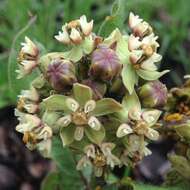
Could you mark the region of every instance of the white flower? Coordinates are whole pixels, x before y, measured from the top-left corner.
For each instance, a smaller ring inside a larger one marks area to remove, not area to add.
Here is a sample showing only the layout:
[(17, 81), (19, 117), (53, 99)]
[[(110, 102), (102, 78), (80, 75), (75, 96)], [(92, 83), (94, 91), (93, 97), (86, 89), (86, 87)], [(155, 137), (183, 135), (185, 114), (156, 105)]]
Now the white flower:
[(66, 103), (67, 106), (71, 113), (64, 116), (60, 118), (57, 122), (57, 124), (61, 127), (71, 127), (69, 126), (71, 123), (75, 124), (76, 127), (74, 135), (74, 139), (79, 141), (83, 138), (84, 134), (85, 127), (88, 126), (97, 131), (100, 130), (101, 126), (101, 124), (99, 120), (94, 116), (90, 114), (95, 108), (96, 106), (96, 104), (94, 100), (90, 100), (85, 103), (84, 107), (79, 105), (79, 104), (75, 99), (71, 98), (67, 98)]
[(118, 129), (116, 134), (118, 138), (121, 138), (128, 135), (133, 134), (142, 135), (146, 137), (151, 140), (158, 140), (159, 136), (159, 133), (155, 130), (151, 128), (156, 122), (158, 120), (161, 113), (159, 110), (142, 110), (141, 112), (137, 110), (133, 110), (129, 112), (129, 121), (131, 118), (133, 124), (128, 123), (130, 124), (125, 123), (120, 125)]
[(93, 28), (93, 20), (89, 22), (87, 22), (87, 19), (85, 15), (84, 15), (79, 18), (81, 19), (74, 20), (70, 22), (65, 24), (62, 28), (62, 32), (60, 31), (57, 36), (56, 34), (55, 37), (58, 41), (63, 43), (66, 44), (81, 44), (85, 37), (87, 37), (92, 34), (91, 33)]
[(28, 74), (30, 74), (34, 68), (36, 68), (38, 64), (38, 60), (39, 50), (37, 46), (27, 37), (25, 37), (25, 42), (20, 44), (22, 45), (22, 47), (19, 54), (18, 58), (19, 66), (19, 70), (16, 70), (16, 71), (18, 74), (18, 78), (21, 78)]

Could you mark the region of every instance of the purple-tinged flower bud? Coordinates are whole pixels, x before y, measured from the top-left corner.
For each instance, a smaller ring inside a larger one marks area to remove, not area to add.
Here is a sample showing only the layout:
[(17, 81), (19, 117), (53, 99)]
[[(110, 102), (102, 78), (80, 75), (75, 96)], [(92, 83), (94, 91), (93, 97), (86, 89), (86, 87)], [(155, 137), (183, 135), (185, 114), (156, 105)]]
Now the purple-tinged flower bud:
[(164, 106), (166, 104), (167, 100), (167, 90), (166, 86), (162, 83), (160, 81), (156, 80), (157, 81), (152, 81), (145, 84), (140, 88), (139, 92), (139, 96), (142, 102), (143, 106), (152, 108)]
[(48, 66), (46, 73), (47, 80), (48, 80), (51, 85), (55, 90), (60, 91), (67, 89), (67, 88), (73, 86), (71, 85), (77, 81), (75, 74), (75, 68), (72, 62), (68, 61), (69, 60), (59, 59), (53, 59)]
[(110, 81), (120, 73), (122, 66), (122, 64), (120, 64), (120, 61), (115, 51), (108, 47), (101, 45), (103, 46), (100, 46), (93, 52), (92, 57), (92, 63), (90, 67), (89, 74), (91, 76), (97, 79), (99, 79), (105, 81)]

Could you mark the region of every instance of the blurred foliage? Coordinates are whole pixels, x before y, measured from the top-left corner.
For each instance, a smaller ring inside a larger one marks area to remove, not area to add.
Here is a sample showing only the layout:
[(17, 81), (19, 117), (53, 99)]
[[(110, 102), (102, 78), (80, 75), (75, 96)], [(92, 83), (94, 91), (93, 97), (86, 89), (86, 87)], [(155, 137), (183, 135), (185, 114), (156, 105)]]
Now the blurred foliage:
[[(39, 43), (42, 49), (50, 51), (59, 51), (64, 49), (64, 47), (54, 40), (53, 37), (61, 27), (63, 23), (76, 18), (85, 13), (89, 19), (94, 19), (96, 24), (95, 31), (100, 32), (105, 36), (106, 24), (113, 0), (1, 0), (0, 3), (0, 107), (15, 103), (16, 97), (21, 88), (27, 88), (30, 78), (23, 80), (16, 80), (15, 69), (17, 66), (16, 59), (20, 46), (20, 42), (23, 41), (25, 34), (33, 40)], [(169, 84), (174, 85), (181, 83), (182, 76), (186, 73), (190, 73), (190, 59), (189, 55), (190, 51), (190, 19), (189, 15), (190, 9), (190, 4), (189, 0), (135, 0), (121, 0), (127, 4), (118, 10), (125, 9), (126, 15), (121, 15), (115, 19), (112, 27), (116, 26), (122, 22), (125, 21), (124, 29), (127, 29), (126, 24), (129, 11), (133, 11), (149, 22), (154, 26), (156, 32), (160, 38), (161, 47), (160, 51), (164, 58), (161, 67), (171, 69)], [(112, 14), (114, 14), (115, 8), (114, 6), (112, 9)], [(10, 75), (8, 78), (8, 68), (9, 67)], [(35, 21), (34, 16), (37, 16)]]

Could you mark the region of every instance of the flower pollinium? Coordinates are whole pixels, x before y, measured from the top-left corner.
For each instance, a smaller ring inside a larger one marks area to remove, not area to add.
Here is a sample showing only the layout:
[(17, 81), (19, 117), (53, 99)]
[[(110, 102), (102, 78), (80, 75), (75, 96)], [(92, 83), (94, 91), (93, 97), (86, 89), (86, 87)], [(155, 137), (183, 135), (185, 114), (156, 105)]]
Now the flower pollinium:
[(87, 19), (85, 15), (84, 15), (79, 18), (81, 19), (74, 20), (70, 22), (65, 24), (62, 28), (62, 32), (59, 32), (59, 34), (55, 36), (56, 39), (61, 42), (65, 44), (80, 44), (83, 40), (84, 38), (89, 36), (91, 34), (93, 27), (93, 20), (89, 22), (87, 22)]
[(51, 85), (55, 90), (60, 91), (64, 90), (69, 87), (71, 87), (73, 83), (77, 81), (75, 74), (75, 68), (72, 62), (68, 61), (69, 60), (59, 59), (53, 59), (48, 66), (46, 73), (47, 80), (49, 81)]
[(144, 107), (151, 107), (149, 108), (161, 107), (165, 105), (167, 101), (167, 89), (165, 85), (159, 81), (157, 80), (158, 81), (154, 81), (148, 82), (141, 87), (139, 91), (139, 95), (141, 100)]
[(31, 73), (34, 68), (38, 65), (38, 61), (39, 51), (38, 47), (27, 37), (25, 37), (25, 43), (21, 43), (22, 47), (19, 54), (18, 58), (18, 62), (20, 66), (20, 70), (15, 71), (18, 73), (19, 73), (18, 78), (21, 78), (26, 75)]
[(99, 45), (99, 47), (93, 52), (92, 57), (92, 63), (90, 67), (89, 74), (90, 76), (91, 74), (94, 78), (103, 80), (104, 81), (110, 81), (120, 73), (122, 66), (120, 63), (120, 61), (115, 51), (112, 49), (108, 47), (103, 45)]
[(145, 22), (137, 16), (136, 16), (132, 13), (130, 13), (129, 20), (129, 26), (132, 30), (133, 33), (129, 36), (128, 45), (129, 51), (131, 52), (130, 57), (130, 61), (134, 66), (137, 69), (143, 68), (142, 69), (153, 71), (158, 69), (157, 68), (154, 64), (155, 62), (159, 62), (161, 60), (162, 56), (157, 53), (157, 49), (159, 46), (158, 42), (156, 41), (159, 37), (155, 36), (150, 26), (147, 22)]

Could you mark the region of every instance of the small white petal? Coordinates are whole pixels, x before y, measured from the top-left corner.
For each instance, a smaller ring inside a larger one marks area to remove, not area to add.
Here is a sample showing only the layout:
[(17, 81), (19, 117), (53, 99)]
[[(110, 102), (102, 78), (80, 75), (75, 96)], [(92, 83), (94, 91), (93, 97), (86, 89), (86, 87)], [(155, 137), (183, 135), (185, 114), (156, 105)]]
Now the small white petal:
[(155, 130), (151, 128), (149, 128), (147, 134), (146, 132), (146, 137), (150, 139), (151, 140), (155, 141), (159, 139), (159, 133)]
[(141, 68), (148, 71), (156, 71), (158, 69), (156, 65), (153, 63), (155, 62), (153, 62), (149, 59), (146, 60), (141, 63)]
[(135, 108), (130, 109), (128, 113), (129, 117), (129, 119), (136, 120), (141, 120), (141, 110), (137, 107), (133, 107)]
[(89, 145), (87, 145), (84, 149), (84, 151), (87, 156), (87, 157), (91, 158), (95, 158), (96, 157), (95, 152), (95, 148), (93, 144)]
[(139, 37), (135, 37), (134, 35), (130, 35), (128, 41), (128, 47), (130, 51), (137, 49), (141, 46), (142, 42), (140, 42)]
[(70, 38), (72, 39), (73, 43), (78, 44), (82, 41), (82, 38), (79, 32), (74, 28), (72, 28), (71, 31)]
[(91, 116), (88, 121), (88, 125), (93, 129), (96, 130), (100, 130), (101, 126), (101, 124), (97, 118), (93, 116)]
[(151, 150), (146, 147), (144, 149), (144, 156), (148, 156), (152, 154)]
[(105, 156), (109, 156), (110, 155), (112, 150), (114, 149), (116, 145), (113, 143), (107, 142), (109, 143), (102, 143), (100, 148), (101, 148), (102, 151)]
[(67, 98), (66, 103), (67, 107), (72, 111), (74, 112), (78, 110), (77, 109), (79, 108), (79, 103), (75, 100), (72, 98)]
[(119, 139), (120, 138), (132, 133), (133, 133), (133, 131), (131, 127), (127, 124), (121, 124), (118, 129), (116, 135)]
[(155, 124), (159, 118), (162, 112), (159, 110), (155, 110), (157, 109), (153, 110), (147, 110), (143, 111), (142, 116), (143, 120), (146, 122), (151, 126)]
[(94, 172), (96, 177), (101, 177), (103, 174), (103, 168), (101, 167), (94, 167)]
[(72, 119), (71, 120), (71, 115), (67, 115), (65, 116), (60, 118), (57, 122), (58, 125), (62, 127), (66, 127), (70, 124)]
[(83, 138), (84, 134), (84, 128), (82, 127), (76, 127), (74, 135), (74, 139), (78, 141), (79, 141)]
[(137, 25), (143, 21), (144, 20), (140, 19), (138, 15), (134, 15), (134, 13), (130, 12), (129, 17), (129, 27), (132, 29)]
[(70, 40), (69, 35), (67, 31), (66, 26), (63, 26), (62, 28), (63, 32), (59, 32), (59, 34), (55, 36), (56, 39), (61, 42), (65, 44), (69, 44), (70, 42)]
[(93, 26), (93, 20), (88, 23), (87, 20), (86, 16), (84, 15), (82, 16), (81, 16), (79, 21), (81, 26), (82, 32), (85, 33), (83, 34), (87, 36), (91, 33)]
[(84, 112), (87, 113), (88, 113), (94, 110), (96, 106), (96, 102), (94, 100), (91, 100), (87, 101), (84, 107)]

